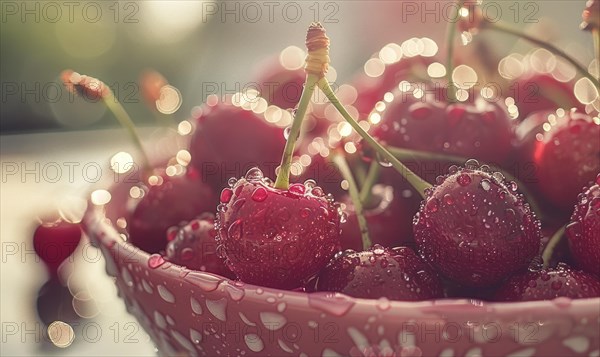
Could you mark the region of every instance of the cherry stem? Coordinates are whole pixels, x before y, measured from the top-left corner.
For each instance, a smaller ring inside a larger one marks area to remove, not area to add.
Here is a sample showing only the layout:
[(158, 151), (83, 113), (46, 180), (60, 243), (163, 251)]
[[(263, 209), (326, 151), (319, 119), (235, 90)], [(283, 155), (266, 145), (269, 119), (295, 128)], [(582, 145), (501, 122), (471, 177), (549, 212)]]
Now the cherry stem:
[[(434, 153), (387, 146), (386, 149), (390, 152), (397, 158), (400, 160), (408, 160), (412, 159), (423, 160), (436, 160), (454, 163), (462, 166), (468, 159), (463, 157), (451, 155)], [(527, 199), (532, 209), (539, 217), (543, 217), (540, 206), (534, 198), (533, 194), (526, 188), (526, 186), (511, 174), (504, 170), (494, 165), (489, 165), (491, 170), (501, 172), (508, 181), (514, 181), (518, 184), (519, 189)]]
[(432, 187), (432, 185), (422, 179), (404, 165), (392, 154), (380, 144), (358, 124), (358, 122), (351, 116), (340, 102), (331, 88), (328, 82), (325, 78), (321, 78), (317, 83), (317, 85), (323, 92), (338, 111), (360, 136), (383, 158), (392, 164), (392, 165), (417, 191), (424, 198), (426, 197), (425, 190)]
[(370, 166), (366, 177), (361, 188), (360, 195), (360, 199), (362, 204), (366, 205), (370, 205), (371, 198), (372, 188), (379, 177), (380, 165), (377, 161), (373, 160)]
[(597, 75), (600, 82), (600, 30), (597, 26), (592, 29), (592, 34), (594, 46), (594, 50), (595, 54)]
[(274, 187), (278, 189), (288, 189), (290, 180), (290, 173), (293, 153), (295, 149), (295, 145), (299, 137), (303, 120), (305, 115), (316, 84), (319, 79), (317, 75), (308, 72), (306, 79), (305, 84), (299, 103), (298, 107), (295, 113), (291, 129), (288, 136), (281, 161), (280, 170), (279, 175), (278, 173)]
[(349, 186), (348, 191), (354, 207), (354, 211), (356, 215), (361, 235), (363, 248), (365, 250), (369, 249), (372, 244), (369, 234), (367, 221), (364, 216), (363, 207), (362, 203), (360, 199), (360, 194), (350, 168), (344, 156), (336, 153), (332, 155), (332, 160), (337, 166), (343, 178), (347, 181)]
[(104, 102), (107, 107), (113, 114), (123, 128), (125, 128), (134, 144), (140, 153), (144, 175), (148, 175), (152, 170), (148, 157), (144, 149), (139, 135), (137, 132), (135, 125), (127, 112), (111, 91), (103, 97)]
[(542, 254), (543, 264), (543, 268), (548, 268), (553, 254), (556, 247), (560, 242), (564, 234), (566, 229), (566, 225), (564, 225), (555, 232), (548, 242)]
[(580, 75), (587, 78), (600, 90), (600, 81), (588, 72), (588, 70), (580, 64), (572, 57), (567, 54), (567, 53), (548, 42), (538, 39), (529, 35), (522, 31), (513, 28), (500, 22), (488, 23), (482, 29), (489, 29), (521, 38), (529, 42), (541, 47), (562, 58), (571, 64)]
[[(447, 44), (446, 75), (448, 90), (447, 92), (448, 100), (450, 103), (456, 102), (456, 88), (453, 82), (452, 75), (454, 67), (454, 62), (453, 62), (455, 43), (456, 29), (459, 15), (459, 9), (463, 7), (464, 0), (459, 0), (457, 3), (458, 6), (455, 13), (453, 17), (452, 16), (448, 19), (447, 32), (447, 36), (446, 40)], [(454, 18), (456, 20), (454, 22), (450, 19)]]

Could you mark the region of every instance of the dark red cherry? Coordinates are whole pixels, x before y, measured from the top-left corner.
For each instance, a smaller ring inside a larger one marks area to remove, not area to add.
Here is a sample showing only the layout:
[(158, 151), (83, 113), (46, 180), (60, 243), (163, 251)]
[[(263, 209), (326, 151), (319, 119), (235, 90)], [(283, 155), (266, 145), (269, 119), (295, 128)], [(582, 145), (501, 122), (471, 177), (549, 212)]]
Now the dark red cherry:
[(169, 227), (176, 225), (183, 221), (188, 221), (204, 212), (212, 212), (217, 200), (209, 186), (202, 182), (201, 175), (190, 169), (186, 174), (178, 176), (158, 175), (148, 179), (149, 185), (143, 188), (145, 193), (135, 207), (127, 224), (129, 239), (131, 243), (149, 253), (157, 253), (165, 248), (167, 243), (166, 234)]
[(210, 213), (206, 213), (194, 219), (182, 227), (174, 227), (177, 231), (174, 238), (167, 243), (166, 254), (167, 259), (172, 262), (194, 270), (209, 272), (233, 279), (236, 277), (226, 265), (223, 259), (217, 256), (216, 251), (216, 231), (214, 227), (214, 214)]
[(582, 107), (581, 103), (575, 97), (573, 91), (573, 86), (568, 83), (560, 82), (550, 75), (536, 72), (530, 72), (519, 77), (511, 84), (507, 90), (507, 96), (514, 98), (514, 103), (518, 109), (518, 117), (521, 120), (538, 111), (553, 110), (556, 108), (563, 108), (567, 110), (573, 107)]
[(73, 307), (73, 296), (68, 287), (61, 284), (60, 279), (55, 276), (49, 280), (39, 289), (36, 304), (36, 311), (39, 318), (45, 327), (56, 321), (73, 322), (80, 320), (80, 317)]
[(443, 297), (443, 290), (441, 282), (433, 270), (426, 264), (410, 249), (406, 247), (384, 248), (379, 245), (375, 245), (366, 251), (356, 252), (352, 250), (348, 250), (338, 253), (318, 275), (315, 286), (317, 291), (327, 291), (340, 292), (350, 296), (361, 298), (380, 298), (384, 297), (391, 300), (418, 301), (439, 298)]
[(537, 271), (527, 271), (516, 275), (510, 278), (505, 282), (501, 286), (496, 292), (493, 299), (497, 301), (523, 301), (548, 300), (560, 297), (565, 297), (575, 299), (583, 298), (600, 297), (600, 281), (594, 276), (579, 270), (575, 270), (566, 265), (561, 263), (556, 268), (544, 269)]
[[(372, 188), (371, 202), (364, 205), (363, 211), (369, 230), (372, 242), (387, 247), (405, 245), (414, 245), (412, 226), (412, 220), (419, 207), (419, 200), (412, 196), (405, 198), (405, 193), (390, 186), (378, 184)], [(347, 214), (347, 221), (342, 225), (341, 244), (343, 249), (350, 249), (361, 252), (363, 245), (361, 239), (360, 229), (351, 199), (346, 195), (340, 201), (345, 204), (344, 210)]]
[(52, 276), (56, 276), (59, 266), (74, 252), (80, 241), (82, 232), (79, 224), (74, 224), (61, 219), (55, 222), (40, 224), (36, 229), (33, 236), (33, 244), (36, 254), (40, 257), (47, 267), (49, 272)]
[(391, 146), (429, 152), (449, 154), (481, 160), (490, 164), (499, 164), (504, 162), (510, 153), (514, 137), (510, 119), (505, 109), (499, 104), (501, 101), (488, 101), (476, 94), (466, 102), (448, 103), (441, 88), (428, 88), (424, 85), (420, 87), (407, 84), (404, 90), (396, 90), (391, 101), (372, 113), (370, 118), (371, 122), (377, 123), (372, 133), (375, 138)]
[(600, 169), (600, 121), (585, 114), (575, 111), (558, 110), (549, 114), (545, 112), (533, 115), (522, 122), (517, 130), (520, 134), (519, 153), (522, 167), (528, 163), (532, 163), (535, 169), (532, 184), (541, 195), (543, 199), (565, 212), (570, 211), (577, 201), (577, 197), (582, 187), (595, 178)]
[(196, 128), (190, 143), (190, 151), (192, 158), (192, 165), (202, 173), (202, 180), (208, 183), (216, 190), (220, 190), (226, 183), (229, 178), (241, 176), (252, 167), (258, 167), (271, 177), (275, 176), (275, 168), (279, 165), (285, 141), (283, 128), (277, 127), (267, 122), (263, 116), (242, 108), (226, 103), (218, 103), (214, 105), (204, 105), (196, 120)]
[(469, 160), (464, 168), (451, 167), (447, 176), (440, 179), (441, 183), (429, 191), (414, 220), (414, 231), (417, 248), (422, 258), (431, 264), (445, 277), (467, 287), (481, 287), (493, 285), (512, 274), (526, 268), (539, 251), (541, 236), (539, 222), (521, 195), (516, 193), (517, 185), (513, 182), (507, 182), (500, 173), (489, 173), (474, 160)]
[(341, 214), (332, 197), (325, 195), (322, 189), (311, 182), (304, 184), (291, 184), (287, 190), (275, 189), (259, 169), (251, 169), (245, 176), (224, 190), (221, 203), (217, 209), (217, 218), (216, 222), (218, 251), (223, 253), (231, 270), (244, 282), (283, 289), (292, 289), (300, 287), (326, 265), (335, 252), (339, 250), (339, 242)]
[(260, 96), (266, 100), (269, 105), (274, 105), (284, 109), (292, 109), (296, 107), (303, 91), (306, 75), (303, 67), (304, 59), (302, 55), (296, 60), (293, 51), (288, 48), (278, 55), (269, 58), (262, 63), (259, 69), (254, 77), (259, 89)]
[(571, 253), (578, 266), (585, 271), (600, 277), (600, 174), (598, 174), (594, 184), (589, 188), (583, 191), (579, 196), (578, 202), (571, 217), (571, 221), (566, 230)]

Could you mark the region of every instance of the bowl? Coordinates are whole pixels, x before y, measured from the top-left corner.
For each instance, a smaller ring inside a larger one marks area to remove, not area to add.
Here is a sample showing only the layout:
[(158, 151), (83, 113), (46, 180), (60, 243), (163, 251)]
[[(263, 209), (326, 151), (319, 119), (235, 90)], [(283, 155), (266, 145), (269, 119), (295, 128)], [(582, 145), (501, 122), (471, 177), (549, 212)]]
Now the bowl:
[(449, 299), (421, 302), (404, 302), (353, 298), (337, 293), (309, 293), (277, 290), (229, 280), (213, 274), (190, 270), (166, 261), (159, 255), (151, 255), (127, 242), (115, 222), (120, 217), (127, 217), (130, 183), (118, 183), (110, 189), (112, 199), (105, 205), (97, 205), (90, 202), (82, 223), (84, 230), (94, 244), (101, 249), (106, 262), (106, 272), (115, 278), (119, 293), (130, 312), (150, 335), (161, 355), (256, 356), (524, 356), (600, 356), (600, 298), (573, 300), (561, 298), (550, 301), (495, 303), (464, 299)]

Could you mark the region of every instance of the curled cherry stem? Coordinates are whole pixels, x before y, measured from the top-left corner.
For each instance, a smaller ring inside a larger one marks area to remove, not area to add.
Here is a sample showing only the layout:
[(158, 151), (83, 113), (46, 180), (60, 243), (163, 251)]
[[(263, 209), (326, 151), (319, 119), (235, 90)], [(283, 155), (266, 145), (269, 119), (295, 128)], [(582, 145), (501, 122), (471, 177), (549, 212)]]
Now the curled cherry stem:
[(354, 207), (354, 211), (356, 215), (362, 239), (363, 249), (366, 250), (370, 248), (372, 244), (369, 234), (368, 225), (364, 216), (363, 206), (359, 196), (360, 194), (350, 168), (344, 156), (337, 153), (332, 154), (332, 160), (337, 166), (342, 176), (349, 184), (348, 191)]

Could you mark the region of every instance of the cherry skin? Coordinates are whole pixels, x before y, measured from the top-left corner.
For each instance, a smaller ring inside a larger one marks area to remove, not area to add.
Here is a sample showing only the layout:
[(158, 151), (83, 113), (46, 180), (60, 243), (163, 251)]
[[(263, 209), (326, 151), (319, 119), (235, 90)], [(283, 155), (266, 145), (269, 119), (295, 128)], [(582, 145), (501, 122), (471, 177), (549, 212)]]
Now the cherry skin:
[(128, 222), (129, 241), (136, 246), (149, 253), (157, 253), (165, 249), (167, 243), (166, 232), (170, 227), (191, 219), (204, 212), (209, 212), (213, 210), (217, 200), (213, 192), (206, 184), (202, 182), (199, 174), (193, 170), (189, 170), (186, 174), (178, 176), (170, 176), (164, 175), (158, 176), (158, 185), (150, 185), (146, 190), (145, 194), (135, 207)]
[(75, 250), (80, 241), (82, 232), (79, 224), (75, 224), (62, 220), (50, 223), (44, 223), (38, 226), (35, 231), (33, 237), (33, 244), (35, 252), (42, 260), (45, 264), (51, 276), (56, 276), (58, 273), (58, 268)]
[(573, 107), (581, 107), (581, 104), (574, 95), (572, 85), (557, 80), (549, 74), (531, 72), (517, 78), (508, 88), (508, 95), (513, 98), (518, 109), (520, 121), (535, 112), (560, 108), (569, 109)]
[[(520, 159), (522, 163), (533, 163), (535, 170), (533, 180), (533, 184), (542, 197), (553, 206), (565, 212), (570, 212), (577, 201), (577, 196), (583, 186), (592, 181), (600, 170), (600, 140), (600, 125), (596, 124), (590, 116), (576, 111), (559, 111), (553, 114), (542, 113), (534, 115), (524, 120), (517, 130), (522, 133), (519, 148)], [(541, 120), (539, 116), (546, 117), (545, 121)]]
[(521, 195), (516, 193), (517, 185), (513, 182), (506, 182), (500, 173), (488, 173), (474, 160), (469, 160), (466, 164), (467, 168), (451, 167), (448, 175), (439, 179), (439, 184), (430, 189), (415, 218), (413, 227), (417, 249), (422, 258), (431, 264), (445, 277), (467, 287), (483, 287), (495, 284), (510, 275), (527, 267), (539, 251), (541, 236), (539, 222)]
[(222, 251), (229, 267), (243, 282), (283, 289), (292, 289), (304, 286), (307, 281), (326, 265), (335, 252), (339, 250), (340, 222), (341, 214), (332, 197), (325, 195), (322, 189), (314, 185), (314, 181), (303, 184), (292, 184), (286, 191), (273, 188), (271, 181), (265, 178), (259, 169), (251, 169), (245, 176), (222, 191), (220, 204), (217, 209), (217, 218), (216, 222), (218, 251)]
[[(389, 186), (377, 184), (372, 188), (372, 201), (370, 204), (363, 206), (363, 213), (368, 225), (372, 243), (388, 247), (403, 245), (414, 245), (412, 226), (412, 218), (417, 211), (419, 206), (418, 201), (413, 198), (406, 198), (402, 197), (402, 193)], [(342, 226), (341, 241), (342, 249), (351, 249), (357, 251), (362, 250), (362, 242), (360, 238), (360, 229), (351, 199), (346, 195), (340, 201), (346, 205), (344, 210), (347, 214), (346, 222)]]
[(571, 221), (566, 230), (568, 240), (572, 255), (578, 266), (585, 271), (600, 277), (600, 178), (600, 174), (596, 177), (595, 184), (589, 188), (584, 190), (580, 196), (577, 204), (571, 217)]
[(292, 109), (296, 107), (300, 98), (303, 88), (306, 75), (303, 68), (290, 69), (285, 67), (280, 56), (268, 58), (255, 76), (255, 82), (259, 85), (261, 97), (265, 99), (269, 105), (274, 105), (284, 109)]
[(490, 164), (501, 164), (507, 159), (512, 147), (514, 136), (509, 117), (505, 109), (495, 102), (488, 101), (476, 95), (467, 102), (448, 103), (443, 90), (438, 88), (428, 89), (423, 85), (422, 89), (426, 91), (421, 98), (415, 97), (415, 88), (410, 84), (410, 89), (405, 91), (396, 90), (393, 94), (393, 100), (385, 105), (382, 111), (375, 110), (371, 116), (377, 115), (381, 119), (372, 132), (375, 138), (391, 146), (428, 152), (448, 154), (481, 160)]
[(416, 301), (439, 298), (443, 298), (443, 287), (435, 272), (426, 264), (410, 249), (406, 247), (384, 248), (379, 245), (375, 245), (366, 251), (356, 252), (352, 250), (340, 251), (319, 274), (316, 280), (315, 287), (316, 291), (327, 291), (340, 292), (353, 297), (377, 299), (383, 297), (393, 300)]
[(214, 227), (214, 214), (210, 213), (205, 213), (186, 224), (182, 227), (171, 227), (177, 230), (173, 239), (167, 244), (166, 253), (167, 260), (194, 270), (209, 272), (233, 279), (236, 277), (225, 264), (223, 259), (217, 256), (216, 249), (217, 245), (216, 240), (216, 231)]
[(213, 106), (204, 105), (199, 116), (195, 118), (196, 128), (190, 143), (191, 162), (193, 166), (203, 173), (202, 180), (206, 182), (216, 190), (220, 190), (230, 177), (239, 177), (252, 167), (256, 166), (272, 177), (280, 161), (285, 142), (283, 129), (269, 124), (262, 116), (228, 103), (219, 103)]
[(593, 276), (582, 271), (572, 269), (564, 263), (560, 263), (556, 268), (544, 269), (536, 271), (529, 271), (515, 275), (502, 284), (500, 288), (494, 293), (493, 300), (500, 301), (523, 301), (548, 300), (560, 297), (565, 297), (575, 299), (583, 298), (600, 297), (600, 281)]

